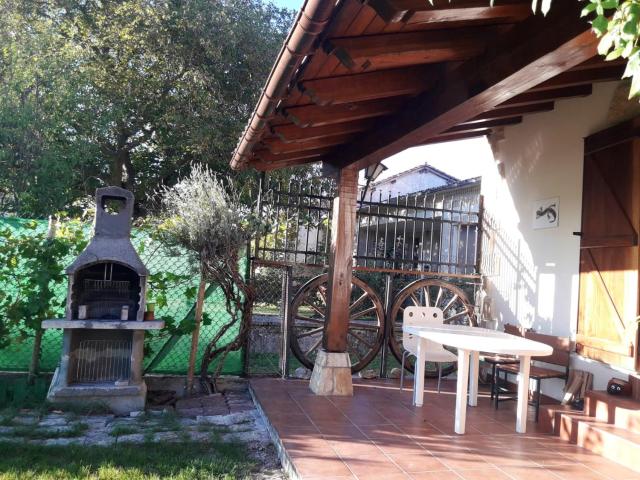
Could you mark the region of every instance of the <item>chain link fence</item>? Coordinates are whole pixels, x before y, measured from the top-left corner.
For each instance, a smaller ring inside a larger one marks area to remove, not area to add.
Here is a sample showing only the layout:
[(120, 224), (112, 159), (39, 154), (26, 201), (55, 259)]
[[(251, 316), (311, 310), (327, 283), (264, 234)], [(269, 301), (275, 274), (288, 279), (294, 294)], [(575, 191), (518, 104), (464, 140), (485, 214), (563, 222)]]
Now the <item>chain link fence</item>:
[[(175, 325), (187, 325), (194, 320), (195, 298), (184, 293), (188, 290), (195, 291), (198, 284), (197, 268), (189, 255), (168, 251), (144, 234), (138, 233), (133, 236), (133, 243), (150, 272), (152, 277), (157, 274), (171, 274), (181, 278), (180, 283), (166, 289), (166, 303), (156, 305), (156, 318), (169, 320)], [(144, 365), (146, 373), (185, 374), (187, 370), (191, 338), (191, 334), (170, 334), (166, 330), (145, 334), (145, 354)], [(229, 319), (224, 296), (218, 288), (208, 287), (204, 306), (205, 320), (201, 328), (197, 362), (195, 367), (199, 368), (201, 358), (207, 344)], [(0, 371), (10, 371), (19, 372), (28, 371), (31, 360), (33, 345), (33, 336), (23, 336), (16, 330), (9, 345), (0, 351)], [(52, 329), (44, 332), (41, 349), (40, 362), (40, 372), (49, 373), (54, 371), (60, 360), (62, 341), (62, 330)], [(222, 372), (226, 374), (241, 375), (244, 369), (244, 351), (235, 351), (227, 356)], [(0, 219), (0, 227), (9, 227), (20, 233), (21, 221), (16, 219)], [(53, 286), (61, 303), (66, 297), (67, 285), (66, 280)], [(221, 345), (234, 338), (238, 332), (238, 328), (231, 328), (221, 341)], [(64, 317), (64, 309), (60, 308), (54, 313), (59, 317)], [(42, 222), (38, 228), (46, 229), (46, 222)], [(0, 286), (10, 291), (11, 286)], [(210, 366), (212, 370), (216, 367), (215, 363)]]

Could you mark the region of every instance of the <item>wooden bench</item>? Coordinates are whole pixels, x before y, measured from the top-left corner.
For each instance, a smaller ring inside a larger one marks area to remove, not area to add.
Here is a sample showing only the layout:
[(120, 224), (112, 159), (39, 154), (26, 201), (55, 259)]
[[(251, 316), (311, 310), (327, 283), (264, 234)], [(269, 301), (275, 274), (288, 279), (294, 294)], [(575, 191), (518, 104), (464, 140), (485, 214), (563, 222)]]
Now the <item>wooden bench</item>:
[[(512, 364), (518, 364), (519, 360), (515, 357), (510, 355), (500, 355), (488, 353), (480, 353), (480, 361), (489, 364), (491, 367), (490, 386), (491, 390), (491, 401), (494, 397), (494, 391), (497, 378), (497, 367), (501, 365)], [(516, 336), (522, 336), (526, 330), (516, 325), (510, 324), (504, 324), (504, 332)]]
[[(564, 367), (564, 370), (558, 370), (536, 365), (531, 365), (530, 374), (530, 379), (535, 380), (536, 384), (535, 389), (535, 396), (530, 404), (535, 406), (535, 421), (538, 422), (541, 394), (541, 384), (542, 380), (553, 378), (565, 379), (565, 385), (569, 375), (570, 355), (573, 348), (573, 344), (569, 338), (547, 335), (528, 331), (524, 333), (524, 337), (531, 340), (546, 344), (552, 347), (553, 351), (552, 355), (543, 357), (533, 357), (531, 360), (536, 362)], [(519, 374), (519, 362), (508, 364), (498, 365), (497, 370), (497, 380), (499, 379), (500, 372), (504, 372), (504, 379), (506, 383), (508, 374)], [(495, 408), (497, 409), (500, 401), (514, 400), (515, 397), (500, 398), (500, 387), (498, 381), (494, 382)]]

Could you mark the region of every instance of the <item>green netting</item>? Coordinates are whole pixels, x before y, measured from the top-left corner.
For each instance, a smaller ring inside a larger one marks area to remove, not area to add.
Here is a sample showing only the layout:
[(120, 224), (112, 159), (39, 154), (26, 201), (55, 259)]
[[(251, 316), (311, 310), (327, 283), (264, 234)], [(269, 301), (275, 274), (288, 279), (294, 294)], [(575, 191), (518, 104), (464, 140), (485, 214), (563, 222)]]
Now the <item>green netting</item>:
[[(173, 338), (166, 332), (147, 334), (144, 364), (148, 372), (182, 374), (186, 373), (191, 341), (190, 335), (183, 335)], [(177, 255), (162, 248), (151, 239), (140, 233), (134, 233), (133, 243), (137, 247), (144, 244), (144, 248), (138, 248), (140, 256), (151, 273), (168, 272), (181, 275), (191, 275), (190, 286), (197, 287), (198, 279), (190, 257), (186, 255)], [(211, 322), (201, 327), (198, 361), (198, 366), (204, 349), (209, 341), (230, 318), (226, 310), (224, 297), (219, 289), (211, 287), (207, 293), (204, 310)], [(31, 360), (33, 341), (32, 336), (22, 340), (17, 331), (8, 348), (0, 350), (0, 370), (9, 371), (27, 371)], [(185, 284), (167, 293), (167, 306), (156, 307), (156, 318), (172, 317), (179, 322), (185, 319), (193, 319), (194, 311), (193, 300), (184, 296)], [(46, 330), (42, 340), (40, 367), (41, 372), (53, 372), (59, 363), (62, 343), (62, 330)], [(243, 351), (233, 352), (226, 358), (223, 374), (241, 374), (243, 370)], [(33, 231), (22, 228), (27, 219), (0, 219), (0, 228), (9, 227), (22, 235)], [(61, 300), (65, 299), (67, 286), (66, 281), (54, 286)], [(237, 328), (231, 328), (222, 339), (222, 343), (234, 337), (237, 333)], [(165, 348), (163, 358), (156, 358), (168, 341), (171, 348)], [(11, 293), (12, 285), (0, 285), (6, 292)], [(40, 231), (47, 228), (46, 221), (37, 224)], [(64, 313), (62, 309), (57, 313), (61, 318)], [(74, 259), (69, 258), (69, 264)]]

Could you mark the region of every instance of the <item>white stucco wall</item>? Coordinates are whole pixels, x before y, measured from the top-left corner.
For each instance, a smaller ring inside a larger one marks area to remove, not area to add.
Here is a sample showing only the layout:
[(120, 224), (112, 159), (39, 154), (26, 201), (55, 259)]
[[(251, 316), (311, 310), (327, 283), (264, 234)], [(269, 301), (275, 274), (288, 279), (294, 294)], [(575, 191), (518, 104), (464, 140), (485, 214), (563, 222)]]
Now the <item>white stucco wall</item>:
[[(493, 219), (496, 228), (485, 237), (483, 266), (487, 277), (487, 290), (491, 303), (490, 323), (496, 328), (507, 322), (534, 328), (538, 332), (575, 338), (577, 318), (579, 253), (579, 238), (571, 233), (580, 230), (583, 159), (583, 138), (623, 120), (618, 110), (613, 114), (610, 108), (618, 83), (596, 84), (590, 97), (557, 101), (555, 111), (526, 116), (522, 124), (506, 128), (502, 139), (495, 135), (485, 147), (493, 150), (493, 155), (479, 155), (483, 162), (482, 192), (488, 217)], [(534, 201), (559, 196), (559, 227), (537, 231), (532, 228)], [(610, 369), (597, 362), (583, 360), (575, 354), (572, 361), (574, 368), (587, 369), (595, 373), (595, 388), (602, 389), (613, 375), (627, 378), (624, 374)], [(559, 398), (563, 385), (562, 381), (543, 381), (543, 393)]]

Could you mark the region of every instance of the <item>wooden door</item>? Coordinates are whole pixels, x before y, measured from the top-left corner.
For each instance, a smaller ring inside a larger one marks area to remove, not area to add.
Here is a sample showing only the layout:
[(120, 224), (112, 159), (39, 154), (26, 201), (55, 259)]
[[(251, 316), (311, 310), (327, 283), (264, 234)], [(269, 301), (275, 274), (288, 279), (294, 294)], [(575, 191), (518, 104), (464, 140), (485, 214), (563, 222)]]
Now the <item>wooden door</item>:
[(578, 352), (587, 357), (632, 370), (636, 368), (637, 345), (638, 287), (638, 264), (639, 260), (638, 233), (640, 226), (640, 143), (636, 138), (628, 138), (619, 143), (603, 144), (601, 133), (595, 142), (587, 138), (584, 166), (581, 245), (580, 256), (580, 275), (577, 348)]

